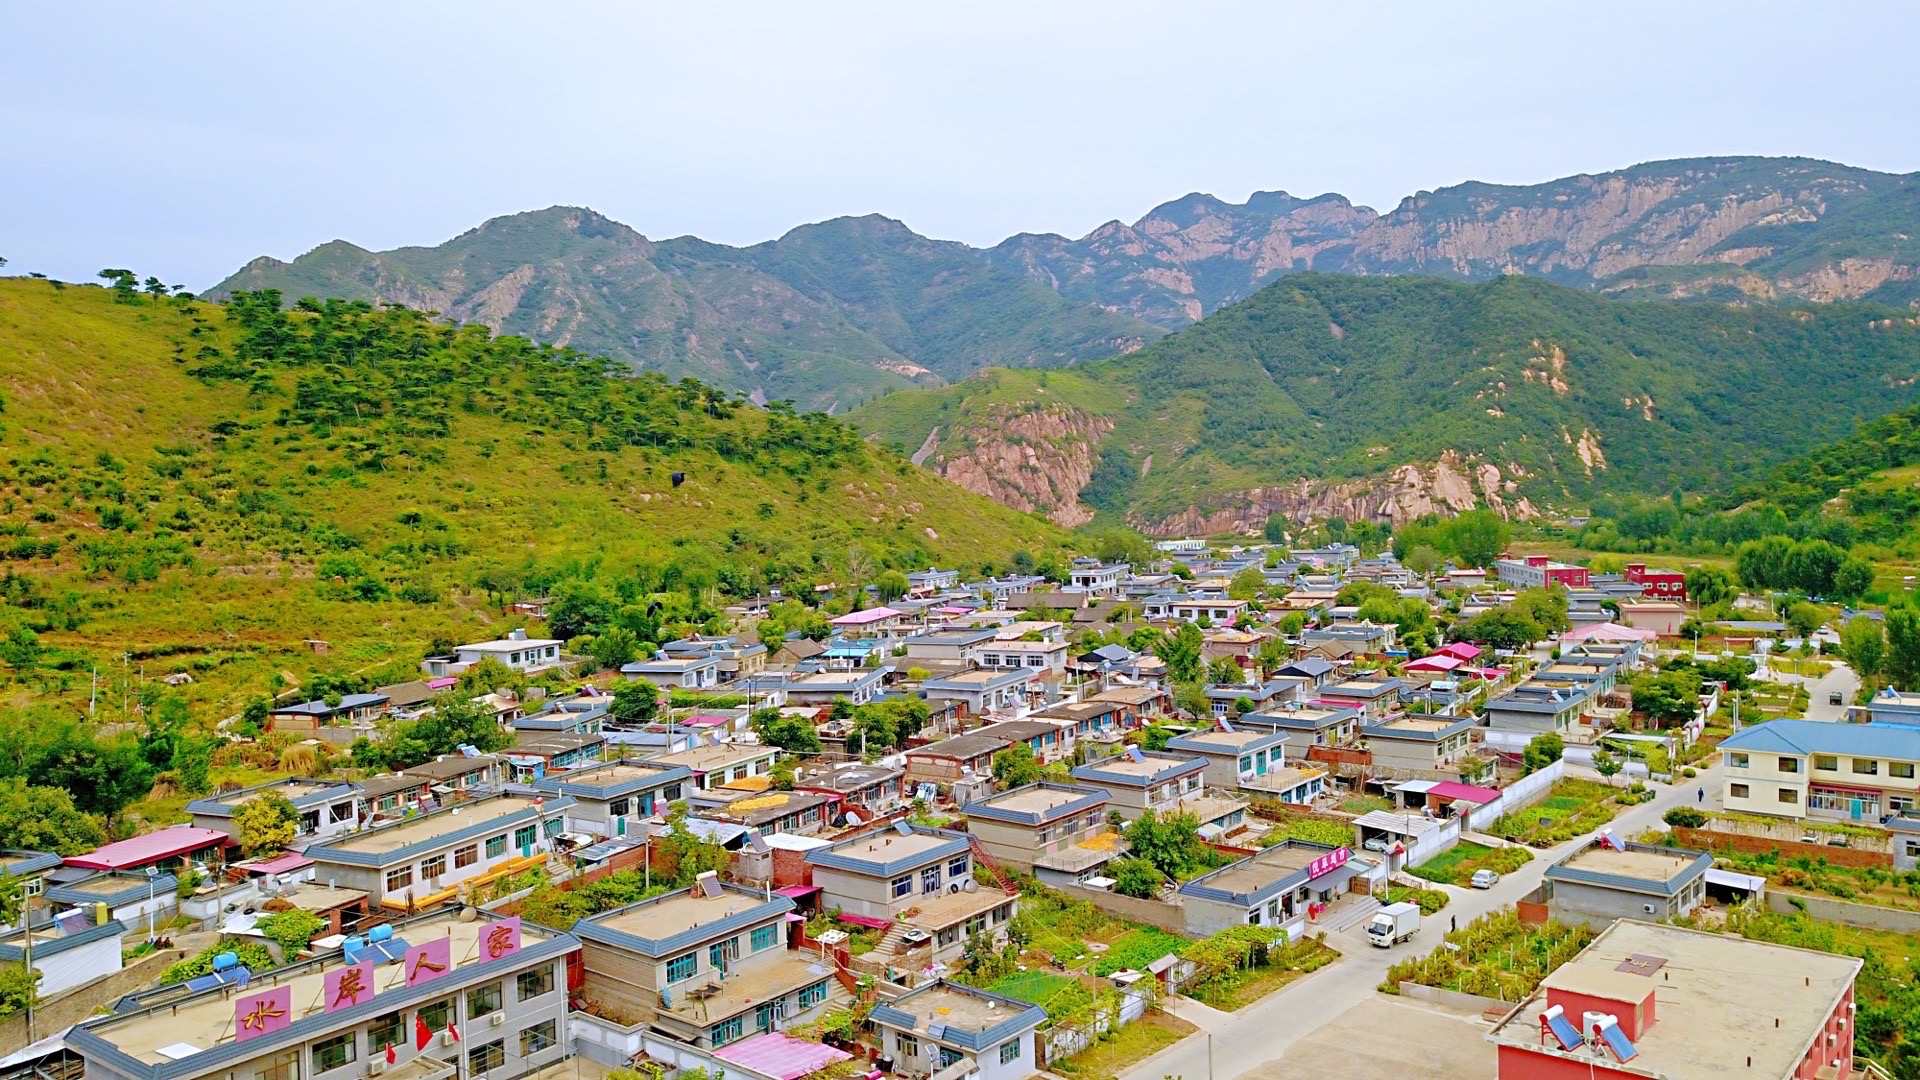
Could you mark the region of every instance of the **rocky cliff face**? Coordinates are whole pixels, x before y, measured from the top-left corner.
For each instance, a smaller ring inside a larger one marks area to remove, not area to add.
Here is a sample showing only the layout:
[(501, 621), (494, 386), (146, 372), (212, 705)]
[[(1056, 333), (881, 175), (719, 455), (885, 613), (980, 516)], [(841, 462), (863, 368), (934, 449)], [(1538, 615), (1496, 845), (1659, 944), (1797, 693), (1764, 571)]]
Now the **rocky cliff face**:
[(1136, 519), (1133, 524), (1148, 535), (1168, 537), (1258, 533), (1269, 519), (1276, 514), (1304, 524), (1335, 517), (1403, 523), (1428, 514), (1453, 514), (1485, 505), (1506, 517), (1528, 520), (1539, 515), (1535, 507), (1517, 491), (1521, 470), (1448, 452), (1432, 463), (1402, 465), (1383, 477), (1333, 483), (1303, 479), (1284, 486), (1258, 488), (1212, 500), (1208, 506), (1192, 506), (1178, 513), (1154, 519)]
[(941, 444), (941, 431), (933, 431), (913, 458), (966, 489), (1019, 510), (1040, 513), (1069, 528), (1086, 523), (1095, 515), (1077, 498), (1092, 476), (1099, 442), (1115, 427), (1111, 421), (1068, 406), (997, 407), (989, 413), (988, 420), (948, 447)]

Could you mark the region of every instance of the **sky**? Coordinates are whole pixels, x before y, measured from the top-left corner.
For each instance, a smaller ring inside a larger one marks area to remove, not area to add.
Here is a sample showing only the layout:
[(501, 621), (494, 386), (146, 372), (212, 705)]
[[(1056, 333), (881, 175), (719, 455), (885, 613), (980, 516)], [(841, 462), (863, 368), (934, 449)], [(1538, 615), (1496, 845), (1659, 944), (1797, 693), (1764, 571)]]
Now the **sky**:
[(1741, 153), (1806, 155), (1900, 173), (1920, 170), (1920, 89), (1910, 50), (1920, 35), (1920, 5), (1905, 3), (1334, 4), (1069, 2), (612, 4), (352, 3), (113, 5), (21, 1), (0, 6), (0, 241), (7, 269), (82, 281), (108, 265), (203, 290), (259, 254), (290, 258), (337, 237), (374, 249), (441, 242), (493, 216), (559, 204), (588, 205), (655, 238), (691, 234), (733, 245), (770, 240), (796, 225), (846, 214), (885, 213), (928, 235), (986, 246), (1023, 230), (1077, 235), (1196, 190), (1239, 202), (1255, 190), (1336, 191), (1385, 211), (1407, 195), (1471, 179), (1524, 184), (1663, 158)]

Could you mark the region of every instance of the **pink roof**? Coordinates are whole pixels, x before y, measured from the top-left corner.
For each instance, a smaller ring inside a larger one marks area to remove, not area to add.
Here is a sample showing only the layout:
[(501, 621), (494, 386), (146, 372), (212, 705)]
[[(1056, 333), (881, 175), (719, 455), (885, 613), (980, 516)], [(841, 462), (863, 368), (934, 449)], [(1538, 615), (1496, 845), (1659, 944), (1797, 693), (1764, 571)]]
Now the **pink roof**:
[(850, 613), (831, 620), (831, 625), (842, 626), (861, 626), (882, 621), (902, 615), (903, 613), (889, 607), (883, 606)]
[(1436, 797), (1448, 800), (1469, 802), (1480, 806), (1500, 799), (1501, 793), (1496, 790), (1453, 782), (1440, 782), (1428, 790), (1427, 795), (1431, 798)]
[(159, 861), (184, 855), (218, 844), (223, 845), (229, 842), (228, 834), (218, 830), (193, 827), (172, 827), (103, 846), (87, 854), (66, 858), (67, 865), (90, 869), (115, 870), (142, 867)]
[(1563, 641), (1581, 641), (1592, 640), (1615, 641), (1647, 641), (1656, 639), (1658, 635), (1654, 630), (1630, 627), (1610, 622), (1590, 624), (1567, 631), (1560, 636)]
[(443, 677), (427, 680), (426, 687), (431, 690), (440, 690), (457, 685), (459, 680), (455, 677)]
[(1482, 654), (1482, 650), (1479, 646), (1466, 642), (1455, 642), (1443, 646), (1436, 650), (1436, 654), (1454, 657), (1464, 661), (1470, 661), (1476, 659)]
[(1460, 667), (1466, 662), (1462, 659), (1452, 655), (1436, 654), (1407, 663), (1403, 668), (1407, 671), (1425, 671), (1448, 672)]
[(937, 612), (941, 614), (954, 615), (970, 614), (974, 609), (966, 607), (952, 606), (937, 608)]
[(780, 1032), (770, 1032), (727, 1045), (712, 1052), (717, 1058), (778, 1080), (794, 1080), (852, 1057), (849, 1053), (818, 1043), (795, 1038)]
[(249, 873), (264, 875), (285, 873), (313, 865), (313, 860), (297, 852), (287, 852), (267, 860), (242, 864)]
[(699, 727), (723, 725), (731, 722), (731, 718), (722, 715), (712, 714), (696, 714), (680, 722), (682, 726)]

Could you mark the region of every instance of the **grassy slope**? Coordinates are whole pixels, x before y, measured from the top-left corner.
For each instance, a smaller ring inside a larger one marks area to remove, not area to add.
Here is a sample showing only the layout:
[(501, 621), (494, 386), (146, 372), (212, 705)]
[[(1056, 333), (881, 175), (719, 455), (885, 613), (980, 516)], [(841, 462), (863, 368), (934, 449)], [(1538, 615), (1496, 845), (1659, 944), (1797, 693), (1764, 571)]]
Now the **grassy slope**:
[[(796, 482), (783, 474), (763, 475), (709, 452), (587, 451), (568, 432), (545, 432), (505, 416), (454, 412), (452, 434), (434, 444), (442, 462), (372, 471), (346, 466), (351, 438), (307, 438), (273, 423), (285, 398), (251, 401), (240, 383), (209, 385), (188, 375), (191, 316), (171, 305), (116, 305), (104, 290), (0, 278), (0, 529), (62, 544), (57, 556), (5, 563), (47, 595), (68, 594), (82, 613), (78, 629), (45, 633), (71, 670), (45, 678), (46, 693), (84, 696), (89, 664), (124, 654), (172, 657), (148, 663), (149, 675), (191, 665), (201, 680), (191, 693), (206, 702), (261, 685), (269, 671), (355, 668), (406, 655), (437, 635), (465, 638), (504, 629), (458, 586), (488, 567), (598, 559), (615, 566), (703, 551), (722, 561), (730, 543), (782, 548), (787, 562), (828, 564), (857, 540), (874, 550), (876, 565), (926, 558), (968, 566), (1062, 538), (1050, 524), (985, 502), (879, 451), (862, 451), (853, 462)], [(381, 554), (390, 572), (434, 586), (443, 599), (429, 603), (323, 600), (311, 578), (325, 525), (354, 539), (356, 552)], [(86, 573), (81, 546), (104, 536), (121, 545), (178, 543), (196, 556), (196, 568), (173, 567), (138, 585), (111, 571)], [(276, 494), (311, 519), (301, 530), (279, 529), (233, 509), (248, 494)], [(134, 533), (111, 533), (100, 525), (108, 484), (118, 484), (139, 523)], [(162, 477), (149, 466), (192, 447), (192, 466), (179, 478)], [(212, 329), (203, 340), (231, 342), (221, 308), (195, 305)], [(732, 423), (750, 440), (761, 415), (744, 409)], [(154, 527), (178, 511), (192, 522), (176, 534)], [(328, 656), (316, 659), (302, 643), (311, 637), (331, 642)], [(224, 440), (213, 432), (225, 420), (239, 425)], [(668, 480), (674, 470), (689, 477), (677, 491)]]
[[(1105, 412), (1118, 425), (1106, 445), (1122, 445), (1136, 463), (1153, 454), (1152, 470), (1129, 493), (1132, 507), (1151, 516), (1231, 492), (1302, 477), (1333, 479), (1368, 475), (1454, 449), (1525, 469), (1535, 498), (1577, 497), (1598, 489), (1664, 491), (1674, 486), (1711, 491), (1823, 438), (1841, 435), (1855, 420), (1912, 402), (1911, 377), (1920, 370), (1920, 331), (1906, 323), (1874, 330), (1867, 323), (1887, 310), (1843, 305), (1804, 310), (1659, 303), (1622, 304), (1522, 277), (1471, 285), (1420, 278), (1366, 279), (1305, 273), (1284, 279), (1250, 299), (1134, 354), (1077, 369), (1077, 377), (1103, 386), (1128, 404)], [(855, 412), (853, 420), (896, 445), (916, 446), (934, 423), (962, 421), (980, 412), (966, 400), (977, 394), (1008, 396), (1018, 388), (1005, 380), (977, 379), (939, 390), (898, 392)], [(1569, 443), (1587, 428), (1598, 434), (1610, 467), (1590, 478)], [(1564, 389), (1549, 385), (1551, 347), (1565, 350)]]

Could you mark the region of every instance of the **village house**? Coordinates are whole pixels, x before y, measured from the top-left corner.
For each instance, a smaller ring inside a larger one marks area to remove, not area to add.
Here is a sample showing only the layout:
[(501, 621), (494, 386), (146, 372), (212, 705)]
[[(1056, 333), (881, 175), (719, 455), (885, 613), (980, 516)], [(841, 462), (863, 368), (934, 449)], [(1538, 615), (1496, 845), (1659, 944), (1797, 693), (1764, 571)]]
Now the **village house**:
[(927, 631), (905, 639), (905, 665), (964, 669), (974, 666), (980, 650), (997, 643), (997, 632), (991, 627), (972, 628), (946, 627)]
[(1130, 748), (1126, 754), (1072, 768), (1070, 775), (1079, 784), (1104, 790), (1109, 798), (1111, 808), (1129, 821), (1139, 818), (1146, 812), (1166, 813), (1174, 809), (1183, 797), (1201, 791), (1207, 760), (1189, 753), (1162, 753)]
[(504, 639), (460, 645), (450, 655), (427, 657), (422, 663), (422, 670), (432, 678), (456, 676), (485, 659), (493, 659), (513, 670), (530, 675), (560, 665), (560, 649), (565, 643), (557, 639), (530, 639), (522, 629), (515, 629)]
[[(376, 938), (350, 939), (344, 947), (280, 968), (239, 988), (226, 981), (197, 990), (185, 983), (137, 995), (112, 1012), (86, 1020), (65, 1035), (66, 1044), (83, 1059), (86, 1075), (158, 1079), (195, 1077), (308, 1077), (339, 1080), (393, 1069), (398, 1076), (448, 1076), (457, 1066), (465, 1076), (520, 1077), (554, 1065), (568, 1053), (566, 956), (581, 948), (576, 938), (527, 923), (447, 912), (375, 929)], [(253, 1034), (234, 1038), (241, 1027)]]
[(738, 824), (763, 835), (783, 832), (799, 835), (815, 835), (836, 817), (839, 797), (833, 794), (794, 790), (773, 790), (765, 777), (755, 777), (753, 782), (742, 780), (712, 790), (690, 794), (689, 801), (708, 819)]
[(1650, 569), (1643, 563), (1628, 563), (1622, 575), (1627, 582), (1641, 586), (1643, 596), (1653, 599), (1669, 600), (1684, 603), (1687, 599), (1684, 571)]
[(116, 920), (132, 931), (146, 933), (157, 923), (163, 926), (175, 913), (178, 906), (177, 890), (178, 878), (172, 873), (162, 872), (149, 875), (143, 872), (121, 871), (97, 873), (74, 881), (46, 887), (42, 894), (46, 902), (57, 910), (68, 908), (81, 908), (90, 922), (100, 922), (94, 913), (104, 907), (108, 920)]
[(1274, 711), (1243, 714), (1234, 721), (1235, 728), (1272, 730), (1286, 733), (1288, 737), (1284, 750), (1289, 761), (1306, 761), (1312, 747), (1340, 747), (1352, 741), (1362, 717), (1357, 708), (1304, 705), (1296, 707), (1290, 703)]
[(1555, 586), (1571, 588), (1589, 588), (1589, 572), (1586, 567), (1554, 561), (1546, 556), (1534, 555), (1520, 558), (1503, 558), (1495, 561), (1494, 570), (1499, 581), (1515, 588), (1545, 588)]
[(1095, 596), (1114, 596), (1120, 594), (1120, 581), (1130, 573), (1129, 564), (1105, 564), (1093, 559), (1076, 559), (1070, 571), (1068, 588)]
[[(1062, 639), (1023, 640), (1001, 636), (976, 650), (976, 660), (981, 667), (994, 670), (1019, 671), (1046, 676), (1064, 675), (1069, 649), (1068, 644)], [(1047, 624), (1057, 628), (1059, 623)], [(1022, 623), (1015, 626), (1036, 624)]]
[(474, 885), (545, 863), (552, 837), (563, 831), (573, 799), (498, 795), (309, 844), (303, 853), (316, 864), (315, 877), (366, 892), (372, 905), (398, 911), (420, 910), (456, 897), (462, 885)]
[(797, 635), (779, 641), (769, 655), (767, 667), (775, 669), (791, 669), (803, 662), (821, 657), (827, 648), (821, 642)]
[(920, 1080), (934, 1076), (977, 1077), (981, 1080), (1023, 1080), (1039, 1071), (1034, 1032), (1048, 1019), (1045, 1009), (1023, 1001), (942, 980), (928, 984), (874, 1008), (870, 1017), (880, 1037), (882, 1053), (891, 1064), (894, 1075)]
[(1594, 695), (1591, 688), (1570, 683), (1552, 683), (1529, 681), (1492, 696), (1484, 706), (1491, 730), (1529, 735), (1551, 732), (1564, 734), (1580, 721), (1581, 715), (1592, 703)]
[(841, 812), (854, 811), (866, 822), (905, 806), (904, 791), (905, 768), (849, 761), (830, 763), (810, 764), (795, 771), (794, 790), (832, 795), (839, 799)]
[(1598, 935), (1582, 952), (1547, 975), (1534, 992), (1496, 1024), (1486, 1038), (1496, 1046), (1499, 1080), (1638, 1080), (1642, 1078), (1732, 1076), (1771, 1080), (1854, 1077), (1856, 1039), (1854, 983), (1864, 961), (1855, 957), (1782, 946), (1731, 935), (1622, 918)]
[(1190, 595), (1173, 599), (1166, 606), (1166, 618), (1172, 621), (1212, 625), (1232, 625), (1247, 611), (1248, 602), (1243, 600), (1221, 599), (1202, 599)]
[(604, 755), (606, 739), (602, 733), (584, 734), (565, 732), (517, 732), (513, 746), (501, 753), (515, 782), (531, 783), (549, 775), (598, 763)]
[(189, 801), (185, 808), (192, 825), (203, 829), (220, 830), (238, 842), (238, 830), (233, 818), (243, 804), (265, 794), (285, 797), (296, 810), (296, 837), (325, 837), (356, 828), (363, 816), (371, 813), (360, 786), (349, 782), (298, 779), (294, 778), (256, 785), (220, 795), (207, 796)]
[(124, 969), (123, 942), (128, 933), (145, 934), (145, 922), (134, 927), (112, 918), (101, 921), (88, 917), (36, 924), (30, 931), (17, 927), (0, 936), (0, 962), (18, 970), (30, 964), (35, 977), (34, 990), (41, 998), (59, 994)]
[(667, 805), (682, 798), (685, 786), (693, 777), (687, 766), (665, 764), (659, 761), (638, 761), (622, 759), (590, 766), (538, 780), (534, 785), (536, 791), (570, 798), (574, 802), (566, 814), (566, 831), (583, 833), (602, 838), (644, 833), (639, 823), (664, 811)]
[(504, 782), (506, 774), (506, 762), (498, 754), (445, 754), (404, 770), (402, 776), (425, 783), (433, 797), (438, 800), (457, 794), (471, 795)]
[(1404, 714), (1382, 722), (1363, 726), (1358, 733), (1373, 757), (1372, 765), (1377, 772), (1430, 775), (1444, 771), (1457, 772), (1463, 760), (1470, 755), (1477, 718)]
[(1045, 782), (1020, 787), (966, 804), (962, 809), (968, 820), (968, 829), (994, 861), (1053, 884), (1081, 882), (1100, 873), (1113, 858), (1124, 852), (1125, 845), (1107, 825), (1104, 812), (1109, 798), (1103, 789)]
[(1308, 648), (1337, 644), (1346, 646), (1347, 655), (1383, 654), (1396, 648), (1397, 631), (1395, 625), (1363, 622), (1336, 622), (1324, 627), (1308, 627), (1301, 632), (1302, 646)]
[(1619, 841), (1610, 830), (1547, 868), (1543, 877), (1551, 917), (1567, 923), (1581, 922), (1600, 931), (1618, 919), (1665, 922), (1688, 918), (1705, 900), (1706, 877), (1714, 858), (1705, 852)]
[(1156, 684), (1146, 685), (1109, 687), (1087, 698), (1089, 702), (1121, 705), (1127, 709), (1125, 725), (1129, 729), (1145, 725), (1153, 720), (1171, 715), (1173, 710), (1172, 696), (1170, 691)]
[(709, 657), (718, 661), (718, 677), (721, 685), (731, 684), (744, 677), (750, 677), (766, 670), (768, 651), (763, 644), (746, 642), (731, 636), (707, 637), (697, 635), (691, 638), (665, 642), (659, 651), (667, 657)]
[[(1727, 810), (1794, 819), (1878, 822), (1882, 817), (1903, 818), (1914, 816), (1920, 795), (1920, 727), (1898, 722), (1840, 723), (1788, 719), (1747, 726), (1723, 742), (1723, 804)], [(1919, 837), (1902, 836), (1909, 856), (1920, 855)]]
[(1209, 701), (1214, 718), (1224, 718), (1233, 714), (1235, 705), (1244, 699), (1253, 706), (1246, 711), (1269, 711), (1290, 701), (1298, 701), (1304, 684), (1297, 680), (1276, 678), (1261, 684), (1209, 684), (1204, 691)]
[(888, 640), (910, 636), (913, 631), (911, 616), (891, 606), (881, 606), (852, 612), (829, 620), (835, 636), (858, 639), (878, 638)]
[(320, 700), (270, 708), (266, 729), (279, 732), (312, 733), (321, 727), (359, 723), (372, 723), (387, 711), (390, 699), (386, 695), (359, 693), (342, 696), (336, 705)]
[(928, 680), (922, 684), (922, 691), (929, 702), (950, 701), (958, 705), (963, 716), (982, 716), (992, 713), (1010, 713), (1019, 711), (1027, 705), (1031, 674), (1024, 670), (999, 670), (979, 669)]
[(689, 787), (695, 791), (708, 791), (726, 783), (748, 777), (769, 776), (780, 752), (777, 747), (758, 743), (711, 741), (680, 752), (657, 755), (647, 760), (652, 764), (664, 768), (678, 767), (687, 769), (690, 776)]
[(906, 575), (913, 593), (941, 593), (959, 588), (959, 572), (955, 570), (942, 570), (935, 567), (930, 568)]
[(1683, 604), (1670, 600), (1629, 599), (1618, 602), (1620, 622), (1629, 627), (1650, 630), (1661, 637), (1678, 637), (1681, 625), (1689, 618), (1689, 611)]
[(227, 849), (234, 847), (234, 842), (226, 831), (186, 825), (177, 825), (106, 844), (90, 852), (64, 858), (65, 866), (98, 871), (143, 871), (150, 866), (166, 872), (180, 870), (190, 862), (217, 865), (225, 863)]
[(620, 668), (620, 674), (629, 679), (644, 679), (657, 686), (679, 689), (703, 690), (712, 688), (720, 684), (720, 658), (710, 654), (693, 654), (669, 655), (663, 651), (656, 653), (654, 658), (627, 663)]
[(33, 897), (41, 894), (47, 873), (63, 865), (63, 861), (59, 855), (53, 853), (14, 849), (0, 849), (0, 873), (18, 882), (25, 897)]
[(1324, 658), (1318, 657), (1303, 657), (1287, 664), (1276, 671), (1276, 676), (1302, 679), (1306, 681), (1308, 691), (1316, 691), (1334, 680), (1339, 666)]
[(1170, 739), (1167, 750), (1201, 757), (1208, 763), (1204, 776), (1206, 787), (1229, 792), (1237, 791), (1294, 804), (1309, 803), (1325, 791), (1326, 770), (1318, 766), (1289, 767), (1285, 762), (1286, 733), (1275, 729), (1250, 728), (1235, 724), (1229, 729), (1205, 731)]
[(814, 672), (787, 680), (784, 687), (785, 702), (795, 706), (829, 706), (842, 699), (855, 706), (867, 704), (875, 699), (883, 688), (888, 671), (884, 667), (841, 672), (829, 671)]
[(1284, 927), (1292, 938), (1302, 934), (1309, 904), (1328, 904), (1347, 891), (1350, 880), (1372, 866), (1352, 857), (1351, 849), (1286, 840), (1183, 884), (1179, 889), (1187, 935), (1199, 938), (1240, 925)]
[(971, 774), (988, 774), (993, 756), (1011, 744), (1004, 739), (974, 734), (963, 734), (905, 751), (906, 773), (909, 781), (924, 780), (947, 785)]
[(986, 725), (969, 733), (976, 736), (1002, 739), (1010, 744), (1026, 744), (1042, 765), (1062, 760), (1071, 760), (1075, 753), (1074, 724), (1038, 719), (1020, 721), (1008, 721)]
[(1388, 676), (1375, 678), (1357, 678), (1321, 686), (1315, 693), (1315, 703), (1358, 709), (1367, 717), (1384, 717), (1395, 711), (1400, 703), (1400, 696), (1405, 684), (1397, 678)]
[(921, 967), (952, 962), (965, 950), (968, 936), (984, 931), (1001, 941), (1016, 910), (1017, 898), (996, 886), (979, 886), (973, 874), (972, 841), (966, 833), (912, 826), (900, 821), (890, 828), (873, 831), (806, 853), (823, 907), (868, 920), (868, 924), (888, 931), (875, 952), (897, 956), (897, 963)]

